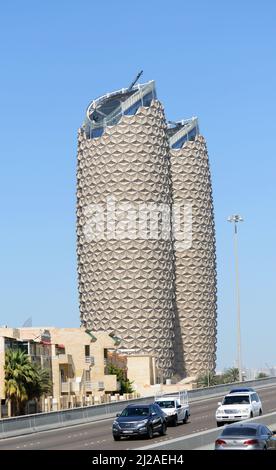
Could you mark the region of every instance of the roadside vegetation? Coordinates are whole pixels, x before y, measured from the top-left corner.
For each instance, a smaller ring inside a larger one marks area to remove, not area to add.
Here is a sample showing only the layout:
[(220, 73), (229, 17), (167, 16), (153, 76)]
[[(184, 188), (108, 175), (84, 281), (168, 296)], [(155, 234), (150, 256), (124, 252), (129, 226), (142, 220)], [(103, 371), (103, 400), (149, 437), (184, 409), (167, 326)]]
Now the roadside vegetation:
[(24, 351), (10, 349), (6, 351), (4, 368), (5, 372), (5, 392), (7, 400), (9, 400), (11, 404), (11, 415), (16, 416), (24, 414), (25, 408), (28, 401), (31, 400), (38, 402), (41, 396), (51, 393), (52, 385), (50, 378), (50, 372), (46, 369), (42, 369), (39, 365), (32, 363), (29, 357)]
[(120, 384), (120, 394), (128, 393), (129, 394), (134, 392), (134, 391), (132, 387), (133, 381), (132, 382), (127, 378), (125, 370), (116, 366), (113, 364), (108, 364), (107, 368), (108, 372), (108, 374), (113, 374), (117, 376), (117, 380)]
[[(198, 376), (196, 382), (198, 388), (202, 388), (212, 386), (237, 382), (239, 381), (239, 369), (234, 367), (228, 369), (222, 374), (217, 375), (211, 372), (204, 373)], [(268, 375), (262, 372), (259, 372), (256, 377), (256, 379), (266, 378)]]

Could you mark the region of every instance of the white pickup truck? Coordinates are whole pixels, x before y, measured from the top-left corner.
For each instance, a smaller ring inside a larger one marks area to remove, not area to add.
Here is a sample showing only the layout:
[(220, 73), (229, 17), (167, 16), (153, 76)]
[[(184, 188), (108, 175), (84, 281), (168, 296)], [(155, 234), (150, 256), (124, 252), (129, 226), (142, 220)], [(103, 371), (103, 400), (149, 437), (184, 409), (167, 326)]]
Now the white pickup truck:
[(155, 397), (155, 404), (156, 402), (167, 416), (167, 423), (175, 426), (179, 423), (185, 423), (189, 420), (190, 412), (188, 401), (188, 396), (187, 391), (182, 391), (166, 395), (159, 395)]

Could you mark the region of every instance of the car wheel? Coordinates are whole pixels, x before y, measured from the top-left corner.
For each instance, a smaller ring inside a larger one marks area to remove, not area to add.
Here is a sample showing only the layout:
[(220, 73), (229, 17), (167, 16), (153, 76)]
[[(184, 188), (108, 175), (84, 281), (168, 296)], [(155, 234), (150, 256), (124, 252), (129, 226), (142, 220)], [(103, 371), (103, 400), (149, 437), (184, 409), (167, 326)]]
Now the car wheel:
[(262, 409), (260, 409), (259, 412), (259, 416), (263, 415), (262, 414)]
[(113, 435), (113, 439), (116, 441), (118, 441), (122, 438), (119, 436)]
[(148, 429), (147, 435), (148, 439), (152, 439), (153, 437), (153, 430), (152, 426), (149, 426)]
[(167, 428), (165, 423), (162, 423), (161, 429), (159, 433), (161, 435), (166, 435)]
[(177, 416), (175, 416), (172, 422), (172, 424), (174, 427), (177, 426), (178, 422), (178, 420)]
[(188, 420), (188, 414), (189, 413), (185, 412), (185, 416), (183, 420), (183, 424), (186, 424)]
[(253, 418), (253, 412), (251, 410), (250, 417), (251, 418)]
[(219, 427), (223, 426), (224, 423), (222, 422), (217, 422), (217, 427)]

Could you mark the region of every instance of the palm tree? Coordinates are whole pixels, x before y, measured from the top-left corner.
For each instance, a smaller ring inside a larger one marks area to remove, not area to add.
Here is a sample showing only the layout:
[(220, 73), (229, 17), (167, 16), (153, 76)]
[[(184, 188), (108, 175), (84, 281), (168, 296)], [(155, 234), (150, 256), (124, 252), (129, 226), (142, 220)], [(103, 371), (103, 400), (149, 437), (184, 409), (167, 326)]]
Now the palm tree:
[(239, 369), (234, 367), (227, 369), (224, 375), (224, 382), (227, 383), (235, 382), (239, 381)]
[(5, 390), (6, 396), (11, 402), (12, 410), (12, 414), (22, 414), (25, 403), (28, 399), (28, 386), (35, 378), (35, 372), (28, 356), (25, 352), (18, 349), (16, 350), (9, 349), (6, 353), (5, 358), (5, 364), (4, 368), (5, 372)]
[(32, 364), (34, 371), (34, 380), (27, 385), (27, 392), (29, 400), (35, 399), (35, 400), (39, 399), (42, 395), (46, 395), (51, 392), (52, 388), (52, 384), (50, 376), (50, 369), (42, 369), (40, 365), (36, 364)]
[(12, 411), (12, 415), (23, 414), (26, 401), (35, 399), (37, 401), (41, 396), (50, 392), (52, 388), (52, 384), (50, 378), (50, 371), (47, 369), (42, 369), (40, 365), (31, 363), (29, 356), (23, 351), (10, 349), (6, 351), (5, 362), (5, 389), (6, 397), (11, 401)]
[(207, 373), (199, 375), (197, 378), (197, 385), (200, 389), (201, 388), (212, 386), (217, 384), (217, 379), (216, 375), (212, 372), (208, 371)]

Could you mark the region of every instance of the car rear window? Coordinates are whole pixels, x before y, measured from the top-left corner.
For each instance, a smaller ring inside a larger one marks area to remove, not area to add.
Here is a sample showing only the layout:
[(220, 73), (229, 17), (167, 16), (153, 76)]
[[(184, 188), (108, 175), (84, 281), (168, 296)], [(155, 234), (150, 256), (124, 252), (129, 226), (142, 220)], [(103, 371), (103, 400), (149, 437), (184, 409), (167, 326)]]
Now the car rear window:
[(241, 426), (243, 427), (238, 426), (240, 427), (227, 427), (223, 430), (222, 435), (223, 436), (256, 436), (257, 432), (257, 428), (247, 427)]

